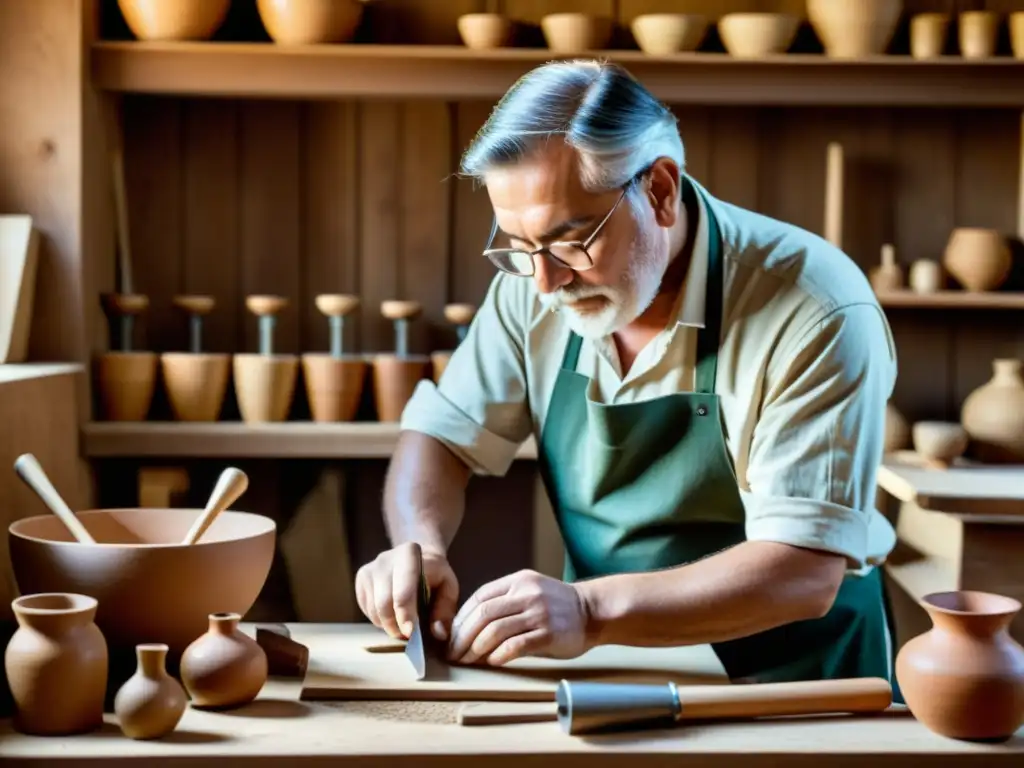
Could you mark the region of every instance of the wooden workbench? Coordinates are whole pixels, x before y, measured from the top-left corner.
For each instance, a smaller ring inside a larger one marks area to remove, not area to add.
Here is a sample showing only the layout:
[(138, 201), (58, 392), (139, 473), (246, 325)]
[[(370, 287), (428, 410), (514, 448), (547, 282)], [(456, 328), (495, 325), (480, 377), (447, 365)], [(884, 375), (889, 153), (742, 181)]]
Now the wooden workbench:
[[(298, 680), (270, 679), (256, 702), (226, 713), (187, 710), (176, 732), (160, 741), (141, 742), (123, 738), (112, 714), (103, 729), (90, 735), (67, 738), (43, 738), (18, 735), (6, 720), (0, 727), (0, 761), (5, 766), (57, 764), (67, 760), (77, 766), (124, 765), (155, 766), (253, 765), (310, 766), (314, 765), (369, 766), (555, 766), (562, 768), (620, 765), (628, 760), (631, 768), (721, 766), (724, 761), (748, 768), (819, 765), (826, 760), (829, 766), (869, 765), (873, 768), (917, 766), (969, 767), (1024, 765), (1024, 727), (1009, 744), (992, 746), (957, 742), (931, 733), (904, 711), (871, 717), (810, 718), (742, 723), (687, 724), (676, 729), (583, 738), (564, 735), (555, 723), (465, 727), (456, 723), (459, 704), (446, 702), (355, 702), (313, 703), (299, 700), (300, 684)], [(293, 638), (315, 645), (327, 625), (289, 625)], [(693, 667), (707, 671), (710, 648), (694, 647)]]

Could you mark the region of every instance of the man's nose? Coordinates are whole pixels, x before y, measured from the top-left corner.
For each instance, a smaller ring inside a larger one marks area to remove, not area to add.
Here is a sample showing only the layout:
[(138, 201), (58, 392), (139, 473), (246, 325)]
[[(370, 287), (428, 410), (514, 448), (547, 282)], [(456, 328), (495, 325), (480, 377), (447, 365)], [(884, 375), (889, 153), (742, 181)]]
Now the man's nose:
[(544, 294), (551, 293), (572, 282), (573, 278), (573, 270), (556, 263), (542, 253), (533, 255), (535, 271), (534, 275), (539, 291)]

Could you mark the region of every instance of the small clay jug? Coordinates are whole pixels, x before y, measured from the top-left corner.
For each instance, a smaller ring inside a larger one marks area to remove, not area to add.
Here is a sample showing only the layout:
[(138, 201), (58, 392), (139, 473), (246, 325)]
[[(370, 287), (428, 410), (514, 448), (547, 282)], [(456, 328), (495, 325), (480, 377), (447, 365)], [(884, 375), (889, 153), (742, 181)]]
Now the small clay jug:
[(1002, 286), (1010, 274), (1012, 267), (1012, 254), (1008, 242), (1001, 232), (993, 229), (962, 227), (952, 230), (944, 252), (942, 263), (947, 273), (957, 281), (968, 291), (980, 292), (994, 290)]
[(979, 461), (990, 464), (1015, 464), (1024, 462), (1024, 378), (1022, 374), (1022, 360), (1008, 359), (995, 359), (992, 364), (993, 375), (987, 382), (970, 393), (962, 405), (961, 420), (971, 440), (970, 452)]
[(64, 736), (90, 732), (102, 726), (108, 671), (108, 648), (104, 637), (94, 622), (98, 604), (96, 598), (72, 593), (39, 593), (16, 598), (11, 605), (19, 627), (8, 643), (5, 654), (5, 670), (15, 706), (14, 728), (22, 733), (41, 736)]
[(180, 664), (181, 681), (192, 700), (193, 706), (211, 708), (230, 708), (250, 703), (259, 693), (268, 677), (268, 662), (265, 652), (258, 644), (239, 629), (240, 615), (236, 613), (216, 613), (209, 616), (209, 630), (189, 645), (183, 653)]
[(135, 739), (155, 739), (171, 733), (177, 726), (187, 706), (187, 696), (181, 684), (166, 672), (166, 659), (169, 648), (166, 644), (141, 644), (136, 646), (137, 670), (119, 689), (114, 699), (114, 710), (118, 718), (120, 727), (125, 736)]
[(1009, 635), (1009, 625), (1022, 606), (1017, 600), (996, 594), (974, 591), (955, 591), (926, 595), (921, 602), (933, 622), (933, 629), (912, 639), (903, 646), (896, 659), (895, 673), (910, 712), (930, 730), (946, 737), (974, 741), (1006, 741), (1024, 722), (1024, 648)]
[(896, 262), (895, 249), (893, 245), (887, 244), (882, 246), (881, 253), (881, 262), (879, 266), (873, 268), (869, 274), (869, 279), (874, 291), (878, 294), (900, 290), (904, 287), (904, 273), (902, 267)]

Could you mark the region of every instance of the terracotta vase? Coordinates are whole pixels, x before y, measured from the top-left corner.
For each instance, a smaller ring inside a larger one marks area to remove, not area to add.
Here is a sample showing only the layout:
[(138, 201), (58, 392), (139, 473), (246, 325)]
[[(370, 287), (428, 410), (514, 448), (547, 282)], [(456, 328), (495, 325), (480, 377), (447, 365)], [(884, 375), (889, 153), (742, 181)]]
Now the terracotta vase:
[(896, 262), (894, 245), (888, 244), (882, 246), (881, 253), (881, 265), (872, 268), (869, 274), (869, 280), (875, 293), (885, 293), (899, 290), (904, 287), (904, 273), (902, 267)]
[(238, 628), (241, 615), (233, 613), (210, 614), (208, 631), (188, 646), (182, 655), (180, 666), (182, 683), (192, 700), (192, 704), (197, 707), (224, 708), (240, 706), (252, 701), (260, 692), (268, 677), (268, 662), (265, 652), (257, 643)]
[(268, 355), (256, 353), (239, 353), (233, 357), (233, 373), (236, 398), (243, 421), (248, 423), (279, 422), (287, 420), (293, 399), (298, 373), (298, 358), (293, 355)]
[(906, 642), (897, 655), (895, 673), (909, 709), (916, 718), (932, 731), (947, 737), (965, 740), (1003, 741), (1011, 737), (1024, 721), (1024, 650), (1008, 633), (1009, 624), (1022, 607), (1018, 600), (985, 592), (961, 591), (932, 594), (924, 597), (921, 602), (933, 622), (933, 629)]
[(822, 43), (827, 55), (834, 58), (857, 58), (885, 54), (898, 24), (903, 8), (902, 0), (807, 0), (807, 18)]
[(430, 376), (431, 361), (429, 356), (423, 355), (400, 356), (391, 354), (378, 354), (373, 359), (373, 384), (375, 401), (379, 422), (399, 422), (403, 411), (420, 380)]
[(101, 419), (111, 421), (144, 421), (148, 417), (156, 386), (158, 367), (158, 356), (151, 352), (107, 352), (96, 357), (96, 377)]
[(963, 58), (968, 59), (986, 59), (995, 55), (997, 46), (1000, 20), (999, 14), (992, 11), (967, 11), (959, 14), (958, 34), (960, 50)]
[(365, 0), (257, 0), (257, 7), (260, 18), (268, 34), (276, 43), (297, 45), (337, 43), (346, 42), (353, 36), (361, 21)]
[(40, 593), (18, 597), (11, 605), (19, 627), (7, 645), (5, 656), (5, 670), (15, 706), (14, 728), (25, 734), (45, 736), (73, 735), (92, 731), (102, 726), (108, 671), (108, 649), (103, 635), (94, 622), (98, 601), (92, 597), (70, 593)]
[(231, 370), (231, 356), (227, 354), (177, 352), (161, 354), (160, 358), (162, 377), (174, 418), (179, 421), (194, 422), (212, 422), (219, 418), (226, 393)]
[(961, 412), (961, 421), (971, 440), (971, 453), (980, 461), (993, 464), (1016, 463), (1024, 462), (1024, 377), (1022, 373), (1022, 361), (1014, 359), (997, 359), (992, 362), (993, 375), (985, 384), (971, 392), (965, 400)]
[(918, 59), (934, 58), (943, 54), (948, 37), (950, 21), (950, 14), (939, 12), (917, 13), (912, 19), (910, 25), (910, 51), (913, 58)]
[(203, 40), (210, 38), (222, 24), (230, 7), (230, 0), (118, 0), (118, 4), (127, 25), (139, 40), (160, 41)]
[(123, 734), (134, 739), (152, 739), (159, 738), (174, 731), (181, 719), (188, 703), (187, 696), (181, 684), (166, 672), (166, 659), (169, 648), (166, 644), (141, 644), (136, 647), (137, 671), (119, 689), (114, 700), (114, 710)]
[(957, 228), (952, 231), (943, 255), (943, 265), (948, 273), (967, 290), (977, 292), (993, 290), (1000, 287), (1009, 276), (1012, 266), (1012, 255), (1005, 237), (998, 230), (981, 228)]
[(344, 422), (354, 420), (361, 399), (367, 365), (361, 356), (334, 357), (327, 353), (307, 353), (302, 356), (302, 365), (306, 391), (313, 422)]

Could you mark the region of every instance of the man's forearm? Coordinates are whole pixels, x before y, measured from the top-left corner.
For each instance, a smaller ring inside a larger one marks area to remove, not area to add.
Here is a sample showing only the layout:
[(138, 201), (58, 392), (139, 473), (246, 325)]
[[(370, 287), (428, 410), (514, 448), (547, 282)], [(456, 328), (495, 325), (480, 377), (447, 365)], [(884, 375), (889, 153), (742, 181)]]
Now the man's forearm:
[(392, 546), (415, 540), (424, 548), (441, 553), (446, 552), (461, 522), (464, 510), (466, 486), (471, 474), (469, 468), (439, 441), (427, 435), (413, 431), (402, 431), (400, 435), (387, 474), (384, 493), (384, 519)]
[(588, 635), (595, 644), (618, 644), (649, 647), (711, 643), (742, 637), (796, 621), (821, 616), (829, 609), (846, 570), (844, 557), (770, 542), (746, 542), (689, 565), (656, 572), (615, 575), (582, 582), (578, 586), (588, 613)]

